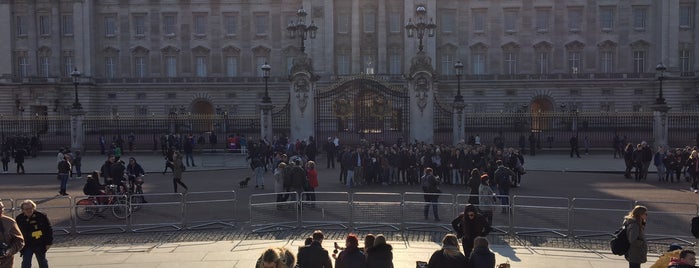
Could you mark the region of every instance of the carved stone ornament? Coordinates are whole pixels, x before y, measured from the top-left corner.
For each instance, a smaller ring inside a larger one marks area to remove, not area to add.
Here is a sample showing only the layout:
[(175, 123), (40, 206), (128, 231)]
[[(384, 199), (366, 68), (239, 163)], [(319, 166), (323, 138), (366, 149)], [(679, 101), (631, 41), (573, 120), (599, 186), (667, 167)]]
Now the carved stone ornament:
[(303, 79), (298, 79), (295, 84), (294, 86), (294, 90), (295, 94), (300, 110), (302, 114), (304, 113), (306, 108), (308, 105), (308, 101), (309, 97), (308, 96), (309, 88), (307, 80)]
[(313, 73), (313, 64), (312, 60), (307, 54), (303, 53), (299, 56), (294, 58), (293, 61), (292, 65), (291, 72), (290, 72), (292, 75), (296, 73), (303, 72)]
[(416, 56), (412, 58), (411, 62), (410, 73), (413, 74), (418, 73), (416, 72), (424, 71), (429, 73), (433, 73), (434, 71), (431, 64), (431, 58), (426, 55), (424, 51), (420, 51)]
[(417, 100), (417, 104), (419, 109), (420, 109), (421, 113), (424, 112), (425, 107), (427, 106), (428, 100), (429, 83), (425, 77), (419, 77), (416, 81), (415, 88), (415, 92), (416, 92), (415, 96)]

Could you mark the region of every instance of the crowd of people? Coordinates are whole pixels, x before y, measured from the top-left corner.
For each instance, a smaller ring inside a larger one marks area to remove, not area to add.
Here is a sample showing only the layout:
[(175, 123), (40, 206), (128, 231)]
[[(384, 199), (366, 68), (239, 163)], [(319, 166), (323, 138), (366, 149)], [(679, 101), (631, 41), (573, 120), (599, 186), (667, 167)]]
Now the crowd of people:
[[(652, 163), (657, 169), (657, 182), (679, 183), (683, 181), (691, 183), (690, 190), (695, 193), (699, 193), (699, 188), (697, 184), (699, 183), (699, 149), (695, 146), (688, 146), (676, 148), (668, 148), (660, 146), (654, 151), (647, 142), (643, 141), (639, 144), (627, 143), (620, 153), (623, 157), (625, 164), (625, 178), (637, 181), (646, 181), (648, 178), (649, 168)], [(615, 150), (615, 158), (618, 156)]]
[[(367, 234), (364, 238), (362, 247), (359, 237), (351, 232), (346, 236), (344, 246), (335, 243), (331, 251), (323, 247), (324, 235), (321, 230), (316, 230), (306, 240), (304, 245), (298, 248), (298, 254), (294, 255), (292, 251), (284, 247), (273, 247), (265, 249), (258, 259), (256, 268), (359, 268), (394, 268), (393, 255), (393, 247), (382, 234)], [(470, 240), (475, 241), (466, 255), (459, 249), (459, 242), (456, 235), (449, 233), (442, 240), (442, 247), (431, 254), (428, 262), (424, 262), (428, 267), (451, 268), (490, 268), (495, 267), (495, 254), (490, 250), (488, 240), (483, 236), (471, 237)]]

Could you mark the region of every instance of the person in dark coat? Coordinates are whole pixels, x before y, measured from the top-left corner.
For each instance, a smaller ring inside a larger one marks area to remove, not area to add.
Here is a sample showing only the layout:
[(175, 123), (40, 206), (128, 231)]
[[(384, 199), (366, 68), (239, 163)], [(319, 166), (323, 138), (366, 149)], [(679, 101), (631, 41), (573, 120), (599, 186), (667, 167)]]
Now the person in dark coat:
[(392, 246), (386, 243), (386, 238), (380, 234), (375, 237), (374, 241), (373, 246), (366, 250), (367, 256), (367, 268), (393, 268), (393, 261)]
[(495, 267), (495, 257), (494, 253), (490, 251), (489, 246), (488, 240), (484, 237), (476, 237), (474, 241), (474, 249), (471, 253), (469, 258), (467, 268), (490, 268)]
[(308, 268), (332, 268), (332, 263), (329, 256), (328, 251), (322, 247), (322, 242), (325, 238), (321, 230), (315, 230), (312, 236), (312, 240), (311, 244), (300, 248), (297, 255), (298, 259), (298, 263), (299, 267)]
[(53, 230), (50, 222), (46, 214), (38, 211), (36, 211), (36, 203), (31, 200), (26, 200), (20, 205), (23, 213), (16, 216), (16, 221), (21, 232), (25, 240), (25, 244), (21, 251), (23, 258), (22, 263), (22, 267), (31, 267), (32, 259), (35, 255), (40, 268), (49, 268), (46, 256), (47, 252), (53, 243)]
[(16, 164), (16, 168), (17, 174), (23, 174), (25, 173), (25, 169), (23, 164), (25, 160), (26, 153), (24, 149), (20, 148), (16, 150), (14, 154), (14, 160)]
[(451, 268), (462, 268), (467, 266), (467, 260), (464, 254), (461, 253), (459, 249), (458, 240), (456, 236), (452, 234), (446, 234), (442, 241), (442, 248), (434, 252), (431, 256), (428, 263), (428, 267)]
[(335, 268), (366, 268), (366, 258), (364, 254), (358, 247), (358, 240), (357, 236), (353, 234), (349, 234), (346, 239), (345, 249), (340, 252), (335, 262)]
[(481, 182), (480, 177), (481, 179), (481, 174), (479, 170), (475, 168), (471, 170), (471, 174), (470, 177), (467, 182), (467, 187), (470, 189), (468, 202), (471, 204), (478, 205), (479, 203), (479, 189)]
[(467, 204), (465, 207), (464, 212), (454, 219), (451, 224), (455, 231), (462, 240), (462, 244), (464, 252), (464, 255), (469, 256), (474, 246), (474, 238), (481, 236), (485, 237), (490, 231), (490, 227), (485, 217), (477, 212), (477, 208), (471, 204)]

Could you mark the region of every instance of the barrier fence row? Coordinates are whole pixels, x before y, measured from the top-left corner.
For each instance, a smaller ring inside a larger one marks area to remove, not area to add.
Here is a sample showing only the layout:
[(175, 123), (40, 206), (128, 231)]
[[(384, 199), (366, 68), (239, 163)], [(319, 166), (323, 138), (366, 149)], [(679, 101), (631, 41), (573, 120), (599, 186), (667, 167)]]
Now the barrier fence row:
[(38, 203), (38, 210), (47, 214), (56, 234), (87, 233), (144, 232), (148, 231), (187, 230), (222, 227), (235, 227), (237, 218), (236, 212), (237, 198), (235, 191), (213, 191), (209, 192), (190, 192), (184, 195), (180, 193), (165, 193), (118, 195), (80, 196), (58, 196), (47, 198), (36, 198), (0, 199), (5, 205), (5, 215), (15, 217), (22, 212), (20, 206), (23, 200), (30, 199)]
[[(607, 238), (621, 225), (623, 217), (636, 205), (646, 206), (650, 215), (646, 227), (646, 237), (650, 240), (675, 240), (691, 243), (691, 219), (699, 214), (699, 206), (695, 203), (681, 203), (637, 200), (530, 196), (482, 196), (466, 194), (431, 194), (439, 197), (435, 203), (426, 202), (425, 194), (420, 192), (391, 193), (369, 192), (283, 192), (251, 195), (247, 204), (249, 209), (249, 222), (253, 232), (275, 231), (300, 228), (311, 229), (344, 229), (382, 231), (413, 230), (436, 231), (452, 231), (451, 221), (463, 212), (465, 205), (475, 198), (492, 198), (495, 204), (488, 206), (479, 205), (482, 214), (492, 215), (491, 224), (495, 234), (525, 235), (532, 234), (581, 238), (598, 237)], [(237, 214), (238, 198), (235, 191), (212, 191), (214, 192), (162, 193), (135, 195), (115, 195), (38, 198), (0, 199), (5, 205), (5, 214), (14, 217), (21, 212), (20, 205), (23, 199), (31, 199), (38, 203), (39, 210), (47, 214), (56, 233), (142, 232), (227, 227), (235, 227), (246, 220)], [(433, 211), (436, 206), (440, 221), (435, 220)], [(430, 210), (427, 218), (423, 212), (428, 205)], [(93, 199), (99, 199), (100, 203), (92, 203)]]
[[(691, 238), (690, 226), (692, 217), (699, 215), (699, 206), (695, 203), (677, 203), (639, 200), (553, 197), (537, 196), (505, 196), (501, 195), (487, 196), (464, 194), (431, 194), (439, 197), (436, 203), (425, 202), (424, 193), (418, 192), (392, 193), (362, 192), (284, 192), (250, 195), (250, 224), (254, 232), (274, 231), (299, 228), (314, 229), (345, 229), (382, 231), (409, 230), (452, 231), (451, 221), (462, 213), (470, 198), (494, 198), (494, 204), (489, 206), (477, 206), (483, 214), (492, 214), (491, 224), (494, 233), (518, 235), (534, 234), (552, 236), (583, 238), (600, 237), (606, 239), (621, 226), (624, 217), (637, 205), (647, 206), (649, 213), (646, 235), (649, 240), (676, 240), (688, 243)], [(436, 206), (441, 221), (435, 221), (432, 210)], [(429, 216), (425, 217), (425, 206), (429, 206)]]

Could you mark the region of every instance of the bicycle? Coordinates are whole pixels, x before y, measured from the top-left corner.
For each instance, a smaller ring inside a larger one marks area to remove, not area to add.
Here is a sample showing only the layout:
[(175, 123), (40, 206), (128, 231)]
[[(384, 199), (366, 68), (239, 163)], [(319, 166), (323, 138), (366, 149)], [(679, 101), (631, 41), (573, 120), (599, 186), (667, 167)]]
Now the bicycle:
[(128, 183), (129, 181), (129, 190), (127, 193), (131, 206), (132, 212), (140, 209), (142, 207), (137, 204), (147, 203), (143, 195), (143, 191), (142, 186), (144, 182), (143, 178), (146, 174), (138, 176), (129, 176)]
[(105, 185), (106, 201), (100, 202), (100, 196), (92, 196), (76, 201), (75, 214), (78, 219), (86, 221), (90, 220), (96, 216), (100, 216), (103, 217), (102, 213), (106, 210), (110, 208), (114, 217), (118, 219), (125, 219), (130, 216), (131, 212), (128, 201), (123, 191), (119, 189), (120, 187), (116, 185)]

